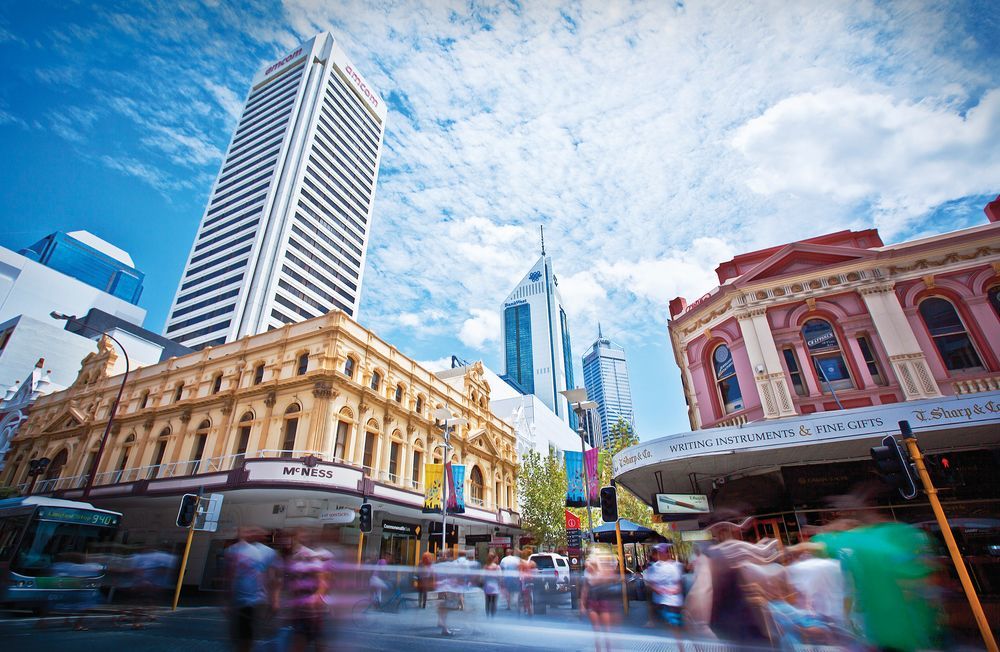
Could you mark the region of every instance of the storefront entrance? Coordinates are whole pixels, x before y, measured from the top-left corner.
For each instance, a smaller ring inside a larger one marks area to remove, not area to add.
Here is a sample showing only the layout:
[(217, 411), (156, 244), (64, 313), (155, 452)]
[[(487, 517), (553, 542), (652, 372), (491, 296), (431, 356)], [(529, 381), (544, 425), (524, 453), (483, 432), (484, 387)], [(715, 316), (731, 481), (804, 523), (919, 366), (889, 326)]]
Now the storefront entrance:
[(379, 559), (385, 559), (392, 565), (415, 565), (418, 559), (419, 547), (419, 538), (422, 527), (418, 524), (414, 524), (387, 520), (382, 523), (382, 529)]

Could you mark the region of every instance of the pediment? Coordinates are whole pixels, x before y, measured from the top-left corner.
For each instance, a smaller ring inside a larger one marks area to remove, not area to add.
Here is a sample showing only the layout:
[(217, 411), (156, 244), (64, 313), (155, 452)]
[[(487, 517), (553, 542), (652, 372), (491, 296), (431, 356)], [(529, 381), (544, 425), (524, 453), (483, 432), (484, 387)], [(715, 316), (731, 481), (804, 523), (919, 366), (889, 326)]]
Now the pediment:
[(813, 272), (835, 265), (843, 264), (876, 257), (876, 252), (867, 249), (798, 243), (793, 243), (782, 248), (741, 276), (734, 284), (738, 287), (768, 279)]
[(469, 436), (468, 441), (469, 444), (478, 446), (480, 445), (491, 454), (498, 457), (500, 454), (498, 450), (488, 435), (488, 431), (484, 428), (480, 428)]
[(47, 425), (42, 432), (59, 432), (72, 429), (83, 425), (86, 421), (86, 415), (75, 407), (69, 407)]

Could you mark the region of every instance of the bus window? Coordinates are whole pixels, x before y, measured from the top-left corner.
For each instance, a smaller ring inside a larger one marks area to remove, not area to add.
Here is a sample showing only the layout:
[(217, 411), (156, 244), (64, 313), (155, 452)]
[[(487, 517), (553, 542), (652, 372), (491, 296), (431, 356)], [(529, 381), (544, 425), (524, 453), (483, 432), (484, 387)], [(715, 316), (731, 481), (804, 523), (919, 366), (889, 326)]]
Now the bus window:
[(4, 562), (9, 561), (13, 554), (19, 539), (19, 535), (27, 523), (29, 518), (26, 514), (23, 516), (10, 517), (0, 521), (0, 562)]
[(14, 563), (11, 568), (16, 572), (26, 575), (35, 576), (47, 574), (53, 563), (65, 555), (87, 553), (95, 544), (105, 542), (114, 537), (115, 529), (108, 528), (79, 524), (33, 519), (26, 530)]

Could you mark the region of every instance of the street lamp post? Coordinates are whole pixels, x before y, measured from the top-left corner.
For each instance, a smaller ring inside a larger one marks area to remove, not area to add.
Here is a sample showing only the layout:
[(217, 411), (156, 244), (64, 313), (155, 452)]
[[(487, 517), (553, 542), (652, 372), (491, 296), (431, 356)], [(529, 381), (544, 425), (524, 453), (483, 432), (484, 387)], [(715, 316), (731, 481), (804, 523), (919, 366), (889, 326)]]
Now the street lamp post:
[(586, 449), (584, 418), (587, 411), (599, 407), (596, 402), (588, 400), (586, 388), (577, 388), (564, 390), (560, 392), (570, 404), (577, 418), (577, 431), (581, 440), (581, 450), (584, 456), (582, 467), (584, 478), (584, 482), (590, 538), (591, 544), (595, 544), (595, 536), (593, 530), (592, 509), (590, 499), (590, 479), (585, 459)]
[(446, 540), (447, 532), (446, 528), (447, 512), (447, 494), (448, 478), (446, 474), (448, 464), (450, 448), (450, 435), (452, 427), (456, 425), (468, 425), (467, 419), (457, 417), (447, 408), (440, 408), (434, 412), (435, 419), (441, 421), (442, 425), (444, 444), (444, 452), (442, 468), (442, 494), (441, 498), (442, 520), (441, 551), (446, 550)]
[(53, 311), (49, 315), (54, 319), (70, 322), (96, 333), (106, 336), (117, 344), (124, 355), (126, 368), (116, 396), (109, 411), (108, 420), (94, 460), (88, 472), (86, 483), (83, 490), (82, 497), (87, 499), (92, 488), (112, 427), (115, 415), (127, 381), (130, 369), (129, 357), (125, 348), (117, 339), (105, 331), (101, 331), (79, 321), (76, 316), (61, 313)]

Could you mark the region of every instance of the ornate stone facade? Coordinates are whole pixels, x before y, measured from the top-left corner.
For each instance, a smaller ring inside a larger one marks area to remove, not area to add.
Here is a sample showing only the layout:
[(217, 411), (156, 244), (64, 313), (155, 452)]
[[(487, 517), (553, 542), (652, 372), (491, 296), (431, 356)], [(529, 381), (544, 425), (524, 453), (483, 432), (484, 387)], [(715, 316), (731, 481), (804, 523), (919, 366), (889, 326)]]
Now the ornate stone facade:
[[(451, 461), (466, 464), (468, 501), (487, 510), (516, 510), (516, 438), (512, 427), (489, 412), (489, 387), (473, 364), (460, 386), (450, 386), (342, 313), (331, 314), (133, 371), (129, 376), (95, 483), (99, 485), (229, 470), (251, 458), (314, 456), (324, 461), (362, 467), (375, 481), (415, 491), (422, 490), (423, 462), (440, 461), (442, 434), (432, 415), (436, 408), (446, 407), (470, 423), (451, 434)], [(12, 444), (12, 461), (2, 479), (9, 485), (24, 484), (28, 460), (44, 456), (65, 461), (47, 475), (39, 487), (55, 491), (81, 486), (99, 444), (121, 377), (110, 375), (118, 355), (107, 345), (84, 360), (77, 381), (64, 391), (40, 398)]]
[[(841, 232), (741, 255), (718, 266), (719, 286), (689, 306), (681, 297), (671, 301), (669, 331), (688, 404), (691, 426), (695, 429), (837, 409), (938, 397), (996, 388), (1000, 372), (1000, 226), (990, 214), (990, 224), (886, 247), (875, 230)], [(950, 314), (951, 332), (930, 328), (920, 306), (932, 298)], [(807, 342), (806, 323), (826, 330), (824, 343)], [(715, 355), (721, 346), (730, 351), (721, 373)], [(967, 362), (957, 362), (948, 348), (962, 345)], [(840, 380), (825, 378), (825, 360)]]

